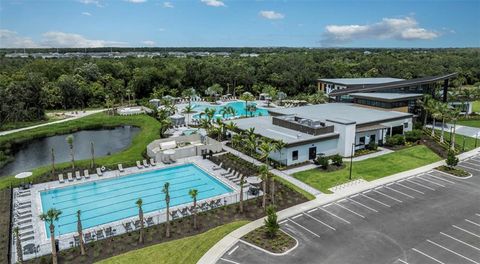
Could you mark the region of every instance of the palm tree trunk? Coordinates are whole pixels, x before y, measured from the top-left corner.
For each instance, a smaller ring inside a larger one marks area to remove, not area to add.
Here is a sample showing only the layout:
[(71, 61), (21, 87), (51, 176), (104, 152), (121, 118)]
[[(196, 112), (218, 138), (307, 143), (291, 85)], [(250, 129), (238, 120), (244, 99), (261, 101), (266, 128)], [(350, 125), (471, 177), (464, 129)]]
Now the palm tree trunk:
[(436, 124), (435, 120), (436, 121), (434, 117), (433, 121), (432, 126), (431, 136), (434, 137), (435, 135), (435, 122)]
[(440, 141), (442, 144), (444, 141), (444, 130), (445, 118), (442, 118), (442, 128), (441, 132)]
[(196, 202), (196, 198), (194, 199), (194, 203), (193, 207), (194, 205), (193, 211), (194, 209), (193, 216), (194, 224), (194, 228), (196, 231), (197, 227), (197, 213)]
[(94, 143), (95, 142), (91, 141), (91, 168), (93, 169), (95, 165), (95, 160)]
[(423, 126), (426, 127), (427, 122), (428, 112), (426, 111), (424, 111), (424, 119)]
[(144, 234), (143, 235), (144, 231), (144, 227), (143, 216), (143, 211), (141, 207), (139, 209), (140, 230), (139, 243), (143, 244), (144, 240), (143, 238)]
[(52, 147), (51, 151), (51, 155), (52, 167), (52, 177), (55, 177), (55, 159), (54, 150)]
[(57, 255), (55, 243), (54, 229), (54, 225), (52, 224), (50, 224), (50, 236), (51, 240), (52, 254), (52, 262), (53, 264), (57, 264), (58, 263), (57, 259)]
[(271, 180), (270, 192), (271, 196), (271, 203), (274, 204), (275, 204), (274, 194), (275, 192), (275, 182), (274, 177), (271, 177), (270, 181)]
[(265, 177), (265, 179), (263, 181), (263, 194), (262, 207), (265, 208), (266, 208), (266, 204), (267, 190), (266, 192), (267, 184), (267, 177)]
[(239, 207), (240, 213), (243, 213), (244, 210), (243, 205), (243, 196), (244, 186), (244, 182), (243, 184), (244, 178), (242, 174), (240, 185), (240, 198)]
[(451, 150), (454, 151), (455, 149), (455, 141), (456, 125), (456, 119), (454, 122), (452, 137), (451, 142)]
[(72, 166), (72, 170), (75, 170), (75, 164), (74, 153), (73, 146), (70, 147), (70, 151)]
[(170, 217), (169, 210), (169, 203), (166, 203), (166, 237), (169, 238), (170, 236), (170, 222), (169, 215)]

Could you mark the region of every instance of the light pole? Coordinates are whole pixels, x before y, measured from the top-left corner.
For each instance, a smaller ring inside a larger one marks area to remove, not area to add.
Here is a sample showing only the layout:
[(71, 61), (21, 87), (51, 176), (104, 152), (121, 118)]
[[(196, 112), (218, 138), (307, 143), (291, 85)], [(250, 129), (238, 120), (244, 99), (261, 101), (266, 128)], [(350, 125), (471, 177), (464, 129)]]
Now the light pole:
[(354, 151), (355, 143), (352, 143), (351, 157), (350, 162), (349, 178), (350, 181), (352, 178), (352, 171), (353, 159)]

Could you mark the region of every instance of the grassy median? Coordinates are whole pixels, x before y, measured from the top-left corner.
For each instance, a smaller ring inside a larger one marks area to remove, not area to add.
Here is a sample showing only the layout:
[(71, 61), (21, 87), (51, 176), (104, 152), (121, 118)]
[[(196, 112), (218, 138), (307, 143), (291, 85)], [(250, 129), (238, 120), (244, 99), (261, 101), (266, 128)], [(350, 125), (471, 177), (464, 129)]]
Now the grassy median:
[[(352, 179), (357, 179), (361, 178), (369, 181), (412, 169), (419, 167), (441, 160), (442, 159), (424, 145), (418, 145), (387, 154), (361, 161), (353, 162), (352, 173)], [(331, 193), (328, 189), (335, 186), (349, 181), (349, 163), (346, 163), (346, 167), (337, 171), (330, 172), (326, 172), (320, 169), (314, 169), (295, 173), (293, 176), (298, 179), (325, 193)]]
[(196, 263), (207, 251), (226, 235), (238, 228), (248, 223), (248, 221), (237, 221), (210, 230), (201, 234), (156, 245), (151, 246), (123, 254), (98, 262), (100, 264), (121, 264), (140, 263), (147, 264), (151, 263), (160, 264), (175, 264), (177, 263), (192, 264)]

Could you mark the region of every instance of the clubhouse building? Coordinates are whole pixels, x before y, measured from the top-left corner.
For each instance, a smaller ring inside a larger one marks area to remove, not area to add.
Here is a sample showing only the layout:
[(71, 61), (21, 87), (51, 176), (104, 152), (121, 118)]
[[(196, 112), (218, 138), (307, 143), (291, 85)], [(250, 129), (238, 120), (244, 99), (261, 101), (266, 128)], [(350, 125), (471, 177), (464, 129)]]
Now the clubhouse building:
[(234, 121), (240, 130), (246, 130), (253, 127), (258, 135), (274, 140), (281, 140), (287, 144), (282, 150), (271, 154), (271, 158), (285, 165), (291, 165), (315, 159), (320, 154), (328, 155), (339, 154), (345, 157), (351, 156), (356, 150), (364, 148), (372, 141), (380, 145), (384, 144), (387, 135), (401, 134), (412, 129), (412, 114), (408, 113), (375, 109), (348, 103), (330, 103), (290, 108), (278, 108), (269, 110), (269, 116), (262, 116), (250, 118), (240, 119)]

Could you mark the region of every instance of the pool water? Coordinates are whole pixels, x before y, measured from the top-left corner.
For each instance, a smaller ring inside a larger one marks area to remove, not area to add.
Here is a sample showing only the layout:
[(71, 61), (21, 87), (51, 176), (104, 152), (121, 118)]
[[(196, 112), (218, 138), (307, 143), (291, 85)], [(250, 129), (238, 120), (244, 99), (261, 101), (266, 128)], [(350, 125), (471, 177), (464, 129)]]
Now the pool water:
[[(215, 114), (214, 119), (221, 118), (228, 118), (236, 116), (245, 116), (246, 114), (245, 106), (245, 102), (238, 101), (236, 102), (232, 102), (228, 103), (225, 105), (195, 105), (194, 108), (197, 112), (201, 112), (205, 110), (207, 108), (214, 108), (215, 110)], [(256, 111), (252, 112), (248, 112), (248, 115), (257, 116), (267, 116), (269, 115), (267, 110), (262, 108), (257, 108)], [(223, 117), (221, 110), (227, 106), (230, 106), (235, 110), (236, 114), (234, 115), (225, 115), (225, 117)], [(196, 114), (192, 116), (195, 120), (200, 118), (200, 114)], [(205, 115), (202, 115), (202, 118), (205, 118)], [(256, 104), (254, 103), (249, 103), (249, 105), (252, 104)]]
[[(188, 193), (190, 189), (198, 189), (197, 201), (231, 192), (231, 189), (195, 165), (191, 164), (177, 166), (115, 178), (102, 180), (41, 192), (42, 207), (44, 212), (51, 208), (55, 208), (62, 211), (56, 226), (55, 233), (59, 235), (77, 231), (77, 210), (81, 210), (82, 228), (88, 228), (131, 217), (138, 216), (138, 208), (135, 203), (140, 197), (143, 201), (143, 211), (147, 213), (164, 209), (166, 205), (164, 200), (165, 196), (162, 190), (165, 182), (170, 182), (170, 207), (193, 202)], [(48, 225), (44, 226), (48, 231)], [(50, 232), (46, 232), (48, 237)]]

